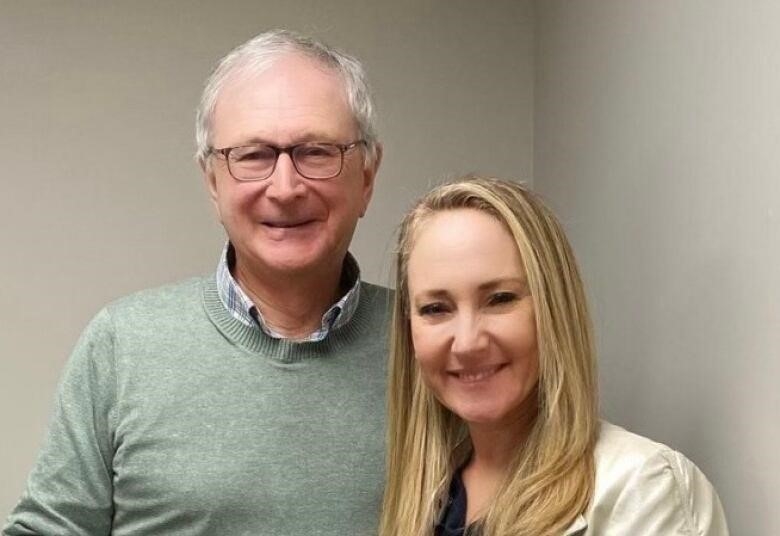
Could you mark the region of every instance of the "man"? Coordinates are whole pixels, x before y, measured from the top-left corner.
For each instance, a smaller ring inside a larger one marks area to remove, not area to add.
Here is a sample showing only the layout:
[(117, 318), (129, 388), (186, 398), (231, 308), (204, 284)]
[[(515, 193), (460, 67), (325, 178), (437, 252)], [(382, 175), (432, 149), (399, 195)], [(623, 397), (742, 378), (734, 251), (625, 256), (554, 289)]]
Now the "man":
[(374, 533), (382, 491), (386, 290), (360, 281), (358, 266), (347, 250), (356, 224), (368, 206), (382, 153), (373, 128), (373, 111), (362, 68), (356, 60), (309, 39), (283, 30), (259, 35), (225, 56), (209, 79), (199, 108), (197, 126), (198, 160), (228, 240), (215, 275), (133, 295), (105, 307), (88, 326), (69, 361), (62, 380), (50, 432), (21, 501), (11, 515), (4, 534), (163, 534), (340, 535)]

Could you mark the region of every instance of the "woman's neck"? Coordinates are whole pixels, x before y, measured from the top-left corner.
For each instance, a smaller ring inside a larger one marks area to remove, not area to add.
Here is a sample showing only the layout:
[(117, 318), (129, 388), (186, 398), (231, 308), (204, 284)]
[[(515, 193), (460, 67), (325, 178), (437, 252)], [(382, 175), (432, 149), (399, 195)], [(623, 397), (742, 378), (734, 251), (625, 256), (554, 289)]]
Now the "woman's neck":
[(484, 515), (506, 477), (514, 459), (526, 441), (532, 425), (533, 419), (531, 415), (522, 414), (520, 418), (504, 424), (489, 424), (469, 423), (469, 433), (473, 449), (471, 457), (463, 471), (463, 480), (467, 496), (467, 524)]

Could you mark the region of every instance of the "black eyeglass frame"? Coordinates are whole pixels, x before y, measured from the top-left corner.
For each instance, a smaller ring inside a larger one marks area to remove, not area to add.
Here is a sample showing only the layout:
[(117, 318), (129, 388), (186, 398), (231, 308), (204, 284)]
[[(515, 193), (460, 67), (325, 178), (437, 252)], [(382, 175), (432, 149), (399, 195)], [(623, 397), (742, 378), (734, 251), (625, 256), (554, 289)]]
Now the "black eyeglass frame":
[[(345, 153), (360, 145), (368, 145), (364, 139), (359, 139), (346, 144), (340, 144), (328, 142), (306, 142), (285, 146), (277, 146), (272, 144), (260, 143), (229, 147), (219, 149), (213, 148), (209, 152), (215, 155), (221, 155), (224, 159), (230, 175), (236, 180), (242, 182), (250, 182), (266, 180), (274, 173), (280, 154), (284, 153), (288, 155), (292, 163), (298, 174), (307, 179), (312, 180), (328, 180), (337, 177), (343, 169), (344, 157)], [(258, 146), (268, 147), (273, 150), (275, 154), (274, 162), (266, 176), (254, 178), (238, 178), (233, 172), (231, 168), (229, 155), (233, 150), (248, 147), (256, 147)], [(330, 146), (339, 149), (340, 155), (340, 160), (338, 169), (333, 175), (312, 177), (304, 173), (300, 170), (295, 156), (295, 152), (298, 148), (311, 145), (320, 146)]]

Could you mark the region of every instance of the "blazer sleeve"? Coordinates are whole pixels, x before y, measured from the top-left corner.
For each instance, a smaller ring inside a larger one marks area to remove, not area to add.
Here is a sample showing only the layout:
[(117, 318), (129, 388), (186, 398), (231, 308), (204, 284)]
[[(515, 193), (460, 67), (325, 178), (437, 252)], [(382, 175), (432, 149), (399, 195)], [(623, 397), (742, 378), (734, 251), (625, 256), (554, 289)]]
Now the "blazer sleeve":
[(110, 534), (113, 512), (113, 432), (112, 417), (116, 396), (116, 385), (114, 355), (114, 337), (108, 313), (104, 310), (96, 316), (82, 335), (66, 366), (58, 388), (54, 410), (48, 433), (21, 499), (10, 515), (3, 531), (4, 536), (65, 534), (97, 536)]
[(651, 456), (625, 479), (616, 483), (611, 493), (605, 495), (606, 500), (594, 507), (587, 534), (603, 536), (634, 535), (693, 536), (728, 536), (728, 530), (722, 506), (715, 490), (702, 472), (682, 454), (666, 447)]

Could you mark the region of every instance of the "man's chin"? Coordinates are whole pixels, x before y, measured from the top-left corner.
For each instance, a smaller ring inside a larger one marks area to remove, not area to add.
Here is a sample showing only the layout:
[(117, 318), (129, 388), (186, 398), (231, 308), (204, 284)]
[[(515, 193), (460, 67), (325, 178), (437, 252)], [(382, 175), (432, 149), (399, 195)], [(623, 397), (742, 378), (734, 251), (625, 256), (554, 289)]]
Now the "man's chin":
[(268, 272), (275, 273), (282, 277), (301, 276), (321, 274), (325, 264), (325, 255), (317, 254), (315, 247), (272, 247), (264, 248), (263, 254), (260, 258), (262, 264)]
[(313, 276), (324, 277), (332, 269), (339, 269), (343, 254), (339, 259), (338, 266), (334, 266), (338, 248), (333, 244), (323, 240), (321, 236), (313, 237), (300, 237), (300, 239), (280, 241), (270, 240), (265, 237), (255, 236), (251, 242), (238, 244), (233, 242), (236, 253), (236, 265), (242, 267), (244, 271), (248, 271), (254, 273), (249, 277), (256, 277), (262, 275), (272, 281), (277, 278), (281, 280), (298, 277), (309, 277)]

